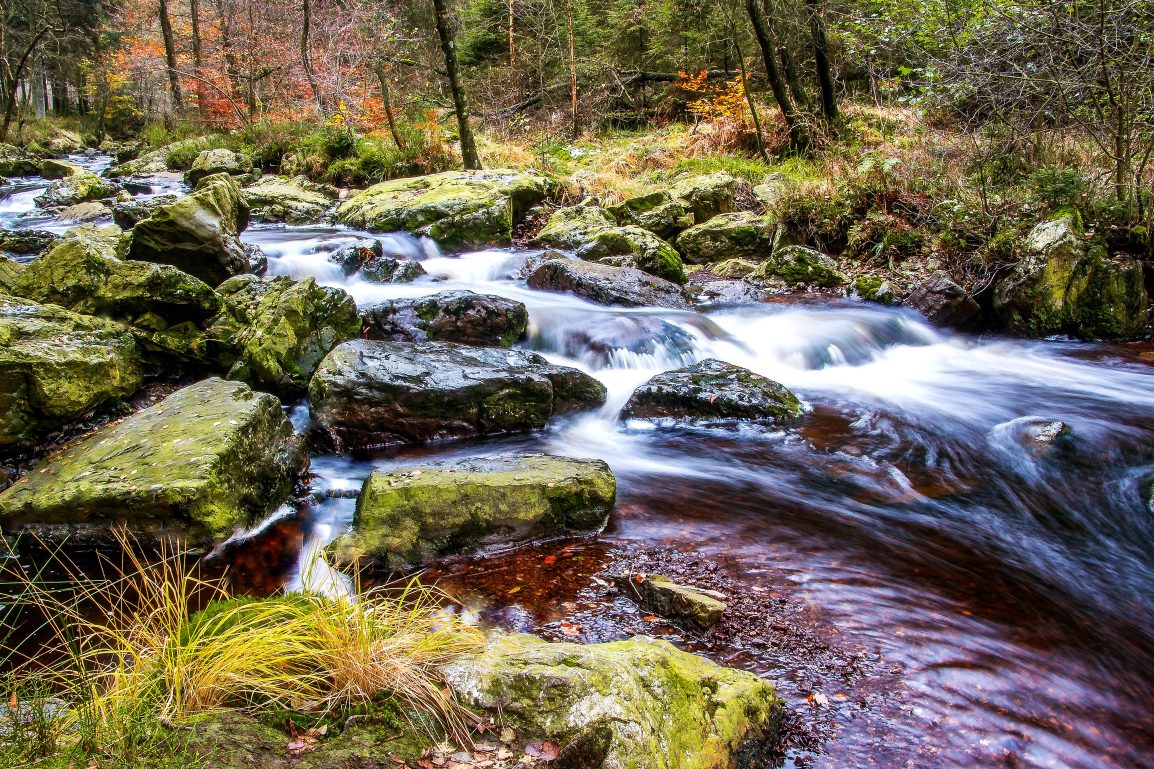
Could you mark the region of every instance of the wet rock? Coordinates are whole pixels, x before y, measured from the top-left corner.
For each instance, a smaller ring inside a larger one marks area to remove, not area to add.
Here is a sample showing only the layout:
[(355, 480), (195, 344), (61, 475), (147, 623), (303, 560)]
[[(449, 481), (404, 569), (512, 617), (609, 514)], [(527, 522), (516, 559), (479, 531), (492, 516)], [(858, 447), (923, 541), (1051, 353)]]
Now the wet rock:
[(607, 392), (598, 381), (578, 370), (550, 364), (540, 355), (523, 351), (473, 347), (438, 342), (408, 343), (355, 340), (339, 345), (321, 362), (309, 386), (311, 410), (316, 423), (339, 449), (431, 441), (529, 430), (543, 427), (553, 415), (579, 407), (592, 407), (603, 403)]
[(617, 267), (578, 260), (558, 259), (542, 263), (527, 279), (529, 287), (540, 290), (571, 293), (598, 304), (629, 307), (654, 306), (675, 309), (690, 309), (689, 303), (678, 285), (630, 267)]
[(228, 373), (229, 378), (238, 379), (285, 394), (300, 394), (304, 392), (313, 373), (323, 358), (336, 346), (357, 336), (360, 329), (360, 321), (353, 298), (339, 288), (318, 286), (314, 278), (297, 281), (283, 275), (263, 281), (254, 275), (244, 275), (230, 279), (219, 286), (218, 291), (231, 317), (219, 319), (213, 332), (236, 351), (236, 359)]
[(686, 282), (681, 258), (673, 247), (649, 231), (636, 226), (619, 226), (607, 211), (593, 205), (583, 204), (578, 206), (558, 209), (531, 243), (536, 246), (572, 249), (580, 259), (593, 261), (621, 257), (617, 266), (629, 266), (678, 284)]
[(922, 313), (931, 324), (965, 330), (976, 326), (981, 316), (981, 308), (973, 298), (944, 272), (939, 271), (919, 283), (905, 300), (905, 304)]
[(253, 165), (251, 160), (248, 156), (225, 149), (211, 149), (200, 152), (184, 175), (185, 182), (194, 187), (204, 178), (220, 173), (226, 173), (235, 177), (249, 177), (253, 172)]
[(855, 278), (852, 285), (852, 292), (863, 300), (885, 305), (894, 305), (900, 302), (898, 295), (889, 281), (879, 276), (866, 274)]
[(40, 167), (40, 174), (43, 179), (56, 180), (66, 178), (77, 174), (84, 173), (82, 168), (74, 164), (67, 161), (55, 159), (48, 159), (41, 162)]
[(90, 223), (102, 220), (111, 221), (113, 217), (113, 210), (102, 202), (92, 201), (69, 206), (61, 210), (58, 215), (61, 220), (82, 223)]
[(149, 534), (173, 534), (197, 541), (218, 539), (275, 509), (289, 496), (296, 478), (308, 465), (300, 443), (275, 396), (254, 392), (242, 383), (210, 379), (177, 391), (162, 402), (102, 429), (41, 463), (31, 474), (0, 495), (0, 518), (7, 532), (32, 524), (38, 533), (57, 538), (68, 533), (72, 525), (105, 527), (119, 523)]
[(689, 367), (659, 374), (634, 391), (621, 413), (622, 418), (660, 419), (665, 418), (700, 420), (738, 420), (788, 424), (801, 416), (805, 410), (796, 396), (781, 384), (741, 367), (713, 359), (707, 359)]
[(528, 313), (525, 304), (499, 296), (478, 294), (470, 291), (445, 291), (428, 297), (394, 299), (364, 308), (361, 312), (364, 338), (391, 341), (407, 341), (412, 342), (439, 341), (480, 346), (510, 347), (524, 335), (528, 322)]
[(120, 190), (118, 185), (94, 174), (78, 169), (77, 172), (53, 182), (44, 193), (36, 198), (36, 205), (44, 208), (65, 207), (72, 206), (84, 202), (102, 200), (114, 197)]
[(105, 316), (131, 322), (140, 315), (152, 313), (172, 324), (188, 321), (201, 321), (213, 315), (220, 307), (220, 299), (207, 284), (172, 266), (146, 262), (120, 260), (115, 256), (122, 233), (117, 227), (96, 227), (89, 225), (72, 229), (25, 269), (13, 286), (13, 293), (40, 303), (55, 304), (84, 314)]
[(555, 193), (559, 187), (552, 178), (532, 173), (506, 169), (483, 171), (455, 171), (414, 178), (393, 180), (376, 185), (352, 197), (338, 208), (337, 217), (341, 222), (354, 227), (382, 232), (404, 231), (433, 238), (444, 248), (454, 249), (495, 244), (507, 244), (511, 241), (513, 225), (523, 217), (525, 211)]
[(587, 645), (545, 642), (533, 636), (490, 633), (485, 651), (442, 668), (449, 686), (466, 707), (496, 710), (518, 729), (556, 741), (559, 747), (558, 766), (616, 769), (726, 769), (766, 765), (780, 724), (782, 705), (769, 683), (748, 672), (728, 668), (679, 650), (668, 642), (640, 636), (624, 641)]
[(237, 184), (227, 173), (204, 178), (194, 193), (173, 203), (161, 207), (133, 228), (125, 253), (128, 259), (174, 265), (214, 287), (231, 277), (250, 271), (250, 265), (243, 245), (237, 236), (247, 227), (249, 214), (247, 206), (241, 199)]
[(333, 548), (339, 562), (354, 563), (366, 558), (383, 559), (397, 567), (427, 563), (440, 557), (491, 545), (503, 545), (578, 531), (597, 532), (605, 526), (615, 501), (616, 481), (607, 464), (601, 460), (511, 454), (438, 463), (400, 470), (373, 472), (365, 482), (356, 507), (352, 533), (335, 541)]
[(775, 227), (766, 217), (752, 212), (735, 212), (714, 217), (707, 222), (688, 229), (679, 235), (676, 243), (683, 259), (689, 263), (703, 264), (738, 259), (760, 262), (768, 257), (772, 250)]
[(35, 256), (50, 246), (58, 237), (55, 233), (37, 230), (0, 230), (0, 252), (20, 257)]
[(171, 194), (167, 194), (145, 199), (134, 198), (130, 200), (113, 203), (112, 210), (113, 219), (116, 224), (124, 229), (132, 229), (138, 223), (162, 208), (178, 201), (178, 196)]
[(718, 592), (679, 584), (664, 576), (633, 573), (618, 577), (615, 581), (621, 592), (651, 613), (682, 623), (700, 632), (705, 632), (720, 622), (726, 609), (725, 596)]
[(364, 280), (379, 283), (407, 283), (427, 274), (422, 265), (417, 261), (384, 254), (383, 245), (380, 240), (363, 238), (341, 247), (330, 253), (327, 260), (339, 265), (347, 276), (357, 275)]
[(40, 161), (32, 154), (10, 144), (0, 143), (0, 176), (11, 177), (37, 175), (40, 169)]
[(1016, 333), (1031, 336), (1044, 336), (1065, 333), (1088, 339), (1125, 339), (1138, 335), (1145, 321), (1149, 303), (1143, 280), (1141, 263), (1133, 257), (1108, 255), (1100, 246), (1087, 249), (1071, 216), (1036, 225), (1026, 240), (1025, 255), (1010, 275), (998, 284), (994, 293), (993, 307), (995, 315), (1005, 328)]
[(242, 190), (242, 197), (249, 206), (256, 221), (281, 222), (291, 224), (308, 224), (322, 221), (336, 202), (337, 190), (331, 186), (313, 183), (303, 176), (291, 177), (266, 177)]
[(676, 182), (671, 189), (660, 190), (627, 200), (608, 209), (618, 223), (639, 226), (665, 239), (676, 237), (682, 231), (705, 222), (718, 215), (732, 211), (738, 180), (723, 172), (713, 174), (687, 177)]
[(268, 257), (258, 245), (249, 243), (244, 243), (244, 250), (249, 263), (252, 274), (259, 276), (264, 276), (268, 268)]
[(848, 278), (838, 270), (836, 262), (831, 258), (813, 249), (795, 245), (775, 248), (770, 256), (750, 277), (756, 279), (780, 283), (792, 288), (813, 287), (834, 288), (848, 283)]
[(141, 155), (135, 159), (121, 163), (107, 170), (107, 176), (114, 178), (152, 175), (167, 172), (170, 168), (170, 157), (175, 154), (179, 156), (204, 149), (209, 141), (206, 137), (197, 137), (176, 142)]
[(139, 387), (142, 377), (136, 344), (129, 332), (119, 324), (74, 313), (53, 305), (43, 305), (0, 294), (0, 445), (29, 444), (45, 433), (80, 417), (90, 409), (105, 402), (129, 395)]

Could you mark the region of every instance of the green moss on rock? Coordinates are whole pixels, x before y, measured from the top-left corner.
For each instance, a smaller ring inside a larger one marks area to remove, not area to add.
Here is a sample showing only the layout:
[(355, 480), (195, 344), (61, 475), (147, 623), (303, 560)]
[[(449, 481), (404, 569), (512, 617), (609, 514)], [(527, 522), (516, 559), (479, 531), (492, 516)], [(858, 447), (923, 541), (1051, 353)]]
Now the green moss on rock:
[(553, 195), (558, 189), (558, 183), (547, 176), (506, 169), (483, 171), (456, 171), (384, 182), (355, 195), (337, 209), (337, 218), (347, 225), (379, 232), (406, 231), (431, 237), (444, 248), (452, 249), (510, 243), (514, 225), (530, 207)]
[(715, 359), (707, 359), (691, 366), (662, 373), (652, 378), (635, 390), (621, 412), (622, 418), (659, 419), (667, 418), (701, 420), (742, 420), (790, 424), (804, 413), (802, 402), (782, 384), (747, 369)]
[(529, 635), (491, 634), (485, 652), (444, 668), (449, 685), (466, 706), (498, 711), (527, 732), (558, 741), (562, 755), (580, 748), (586, 756), (582, 766), (620, 769), (746, 769), (767, 765), (768, 754), (777, 736), (783, 706), (770, 684), (748, 672), (723, 668), (707, 660), (679, 650), (667, 642), (639, 636), (626, 641), (589, 645), (544, 642)]
[(111, 400), (127, 396), (138, 388), (143, 379), (135, 341), (123, 326), (96, 318), (83, 316), (52, 305), (43, 305), (0, 294), (0, 445), (30, 444), (47, 432), (80, 417), (91, 408)]
[(235, 177), (249, 177), (253, 172), (253, 163), (248, 156), (226, 149), (217, 148), (203, 151), (198, 153), (190, 168), (185, 173), (184, 178), (186, 183), (194, 187), (204, 178), (220, 173), (226, 173)]
[(385, 559), (395, 566), (419, 564), (484, 545), (505, 544), (576, 531), (597, 531), (604, 527), (615, 500), (616, 482), (607, 464), (600, 460), (531, 455), (502, 455), (386, 471), (376, 471), (366, 479), (357, 505), (352, 534), (342, 537), (333, 546), (340, 561), (354, 562), (366, 557)]
[(275, 509), (287, 498), (299, 473), (307, 466), (300, 443), (275, 396), (250, 391), (246, 384), (213, 378), (182, 389), (156, 405), (101, 430), (45, 460), (33, 472), (0, 495), (0, 519), (8, 531), (29, 524), (67, 531), (70, 525), (106, 525), (123, 522), (135, 531), (178, 533), (195, 540), (219, 538)]
[(775, 226), (764, 216), (751, 212), (736, 212), (717, 216), (682, 233), (676, 241), (678, 249), (684, 259), (691, 263), (704, 264), (734, 259), (761, 261), (769, 257), (772, 249)]
[(833, 288), (846, 284), (849, 280), (837, 267), (836, 262), (831, 258), (813, 249), (802, 246), (786, 246), (775, 248), (771, 255), (751, 277), (782, 283), (792, 288), (812, 287)]
[(116, 196), (120, 189), (116, 184), (92, 173), (78, 169), (76, 172), (54, 181), (45, 192), (36, 198), (36, 205), (46, 208), (72, 206), (80, 203), (107, 199)]
[(292, 224), (314, 223), (322, 220), (335, 203), (337, 196), (335, 188), (310, 182), (306, 177), (266, 177), (243, 189), (241, 195), (250, 208), (253, 218), (260, 221), (281, 222)]

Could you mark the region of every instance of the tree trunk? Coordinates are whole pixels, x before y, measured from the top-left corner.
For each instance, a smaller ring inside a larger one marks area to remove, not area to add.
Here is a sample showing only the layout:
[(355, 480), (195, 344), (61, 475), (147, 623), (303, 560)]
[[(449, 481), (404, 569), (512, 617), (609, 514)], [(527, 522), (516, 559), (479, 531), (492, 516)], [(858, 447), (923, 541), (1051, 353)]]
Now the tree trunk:
[(300, 60), (319, 112), (322, 118), (325, 116), (325, 110), (316, 78), (311, 64), (310, 51), (311, 0), (302, 0), (302, 28), (300, 40)]
[(379, 81), (382, 98), (382, 107), (385, 114), (390, 133), (398, 148), (403, 149), (405, 145), (400, 136), (396, 126), (391, 104), (390, 89), (388, 82), (387, 71), (383, 64), (379, 63), (375, 67), (375, 73)]
[(514, 0), (508, 0), (508, 56), (511, 69), (515, 63), (515, 54), (514, 15)]
[(455, 114), (457, 119), (462, 158), (464, 167), (470, 170), (481, 170), (482, 166), (477, 151), (469, 120), (466, 96), (458, 75), (455, 45), (449, 23), (448, 12), (444, 0), (433, 0), (437, 31), (445, 63), (445, 69), (453, 101)]
[(579, 133), (577, 72), (575, 61), (574, 29), (573, 14), (573, 0), (567, 0), (568, 46), (571, 92), (572, 133), (573, 141), (577, 140)]
[(179, 112), (183, 105), (183, 101), (179, 79), (175, 39), (168, 8), (168, 0), (159, 0), (158, 11), (164, 46), (169, 81), (175, 108)]
[(197, 99), (197, 109), (202, 119), (204, 115), (205, 99), (204, 84), (202, 80), (203, 62), (202, 42), (199, 23), (199, 0), (189, 0), (189, 6), (191, 29), (191, 40), (193, 59), (193, 73), (196, 79), (195, 84)]
[(30, 57), (43, 38), (52, 28), (44, 27), (35, 35), (19, 61), (11, 79), (11, 85), (8, 91), (3, 120), (0, 124), (0, 142), (6, 142), (11, 123), (15, 110), (19, 88), (19, 84), (23, 76), (24, 70)]
[(838, 108), (829, 57), (829, 50), (822, 10), (819, 4), (821, 0), (806, 0), (810, 27), (821, 97), (822, 113), (827, 122), (831, 124), (838, 119)]
[(790, 147), (796, 151), (801, 151), (808, 147), (808, 135), (799, 119), (793, 102), (787, 90), (777, 66), (777, 57), (768, 27), (756, 0), (746, 0), (746, 9), (754, 30), (756, 38), (762, 53), (762, 58), (773, 95), (788, 129)]

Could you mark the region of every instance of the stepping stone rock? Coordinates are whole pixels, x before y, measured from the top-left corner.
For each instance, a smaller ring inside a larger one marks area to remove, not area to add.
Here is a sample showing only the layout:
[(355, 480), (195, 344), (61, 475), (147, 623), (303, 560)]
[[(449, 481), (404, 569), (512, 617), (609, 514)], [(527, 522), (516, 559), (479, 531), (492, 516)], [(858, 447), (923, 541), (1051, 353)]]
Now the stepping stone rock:
[(658, 419), (667, 418), (709, 421), (714, 420), (725, 421), (736, 420), (789, 424), (805, 412), (799, 399), (783, 385), (742, 367), (708, 358), (692, 366), (659, 374), (634, 391), (621, 413), (622, 418)]
[(638, 573), (621, 576), (615, 580), (619, 589), (628, 597), (647, 610), (662, 617), (683, 623), (700, 632), (706, 631), (721, 621), (726, 607), (723, 594), (717, 592), (679, 584), (661, 575), (648, 575)]

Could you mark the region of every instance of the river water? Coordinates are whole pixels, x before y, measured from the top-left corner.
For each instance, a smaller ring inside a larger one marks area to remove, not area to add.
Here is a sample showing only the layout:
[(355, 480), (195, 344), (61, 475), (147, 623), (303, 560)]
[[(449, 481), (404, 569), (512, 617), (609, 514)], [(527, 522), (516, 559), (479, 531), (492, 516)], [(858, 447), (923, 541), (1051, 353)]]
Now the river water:
[[(619, 478), (619, 503), (604, 546), (659, 546), (717, 561), (747, 595), (787, 595), (845, 653), (870, 660), (872, 675), (813, 701), (817, 687), (784, 657), (735, 656), (733, 661), (777, 680), (792, 709), (829, 723), (821, 746), (787, 751), (784, 765), (847, 769), (862, 767), (1154, 767), (1154, 352), (1154, 347), (984, 338), (942, 332), (911, 312), (846, 301), (717, 306), (698, 313), (601, 307), (567, 295), (531, 291), (514, 275), (530, 253), (509, 248), (443, 256), (432, 243), (401, 234), (378, 236), (389, 252), (421, 260), (430, 277), (410, 284), (381, 285), (346, 279), (325, 254), (361, 234), (340, 228), (254, 226), (242, 236), (269, 255), (269, 273), (315, 278), (348, 291), (359, 304), (461, 288), (524, 301), (532, 319), (525, 346), (597, 376), (610, 391), (605, 408), (558, 422), (531, 436), (428, 447), (373, 457), (314, 456), (314, 492), (329, 492), (294, 548), (316, 551), (351, 522), (354, 492), (371, 469), (419, 459), (522, 449), (605, 459)], [(622, 423), (615, 416), (635, 386), (657, 373), (711, 357), (744, 366), (788, 385), (811, 409), (800, 429), (786, 432)], [(32, 200), (24, 186), (0, 201), (0, 226), (47, 224), (20, 216)], [(1039, 423), (1064, 421), (1070, 433), (1051, 444), (1030, 440)], [(517, 595), (487, 599), (506, 610), (517, 609)], [(307, 405), (290, 410), (297, 426), (307, 426)]]

